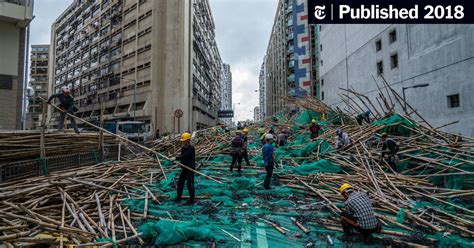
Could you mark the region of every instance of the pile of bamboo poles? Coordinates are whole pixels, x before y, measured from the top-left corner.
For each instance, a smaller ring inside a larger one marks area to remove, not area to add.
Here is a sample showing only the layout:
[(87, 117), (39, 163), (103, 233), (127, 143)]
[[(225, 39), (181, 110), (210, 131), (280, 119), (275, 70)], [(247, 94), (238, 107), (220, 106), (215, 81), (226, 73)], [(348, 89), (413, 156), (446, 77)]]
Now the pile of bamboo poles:
[[(92, 150), (98, 150), (100, 147), (100, 134), (95, 132), (84, 132), (80, 134), (76, 134), (72, 132), (46, 132), (44, 135), (44, 142), (43, 146), (45, 152), (44, 156), (50, 156), (88, 152)], [(38, 131), (16, 131), (14, 132), (0, 132), (0, 150), (2, 151), (0, 154), (0, 162), (25, 160), (39, 158), (41, 151), (41, 133)], [(117, 143), (111, 135), (103, 134), (104, 145), (113, 144)]]
[[(139, 160), (106, 164), (102, 163), (86, 168), (77, 169), (54, 174), (46, 177), (39, 177), (23, 181), (4, 184), (0, 187), (0, 236), (0, 242), (10, 247), (17, 246), (26, 246), (41, 243), (53, 246), (74, 245), (78, 247), (96, 245), (110, 246), (135, 240), (143, 245), (140, 235), (133, 225), (134, 219), (141, 219), (146, 218), (147, 213), (135, 213), (121, 203), (126, 199), (144, 199), (159, 202), (161, 197), (149, 186), (162, 179), (162, 174), (153, 161)], [(108, 238), (109, 242), (96, 242), (97, 238)]]

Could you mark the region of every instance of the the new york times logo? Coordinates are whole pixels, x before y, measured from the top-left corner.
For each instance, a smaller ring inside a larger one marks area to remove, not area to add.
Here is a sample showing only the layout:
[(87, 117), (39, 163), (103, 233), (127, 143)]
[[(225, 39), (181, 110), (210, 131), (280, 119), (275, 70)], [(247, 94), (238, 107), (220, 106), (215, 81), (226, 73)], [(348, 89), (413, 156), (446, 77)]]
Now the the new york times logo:
[(466, 15), (470, 11), (474, 10), (473, 4), (469, 2), (463, 2), (463, 0), (451, 0), (447, 2), (443, 0), (410, 0), (409, 2), (393, 0), (385, 0), (382, 2), (375, 0), (308, 0), (309, 22), (314, 24), (329, 23), (474, 23), (474, 17)]
[(326, 6), (315, 6), (314, 13), (315, 18), (319, 20), (321, 20), (325, 18), (326, 16), (325, 12)]

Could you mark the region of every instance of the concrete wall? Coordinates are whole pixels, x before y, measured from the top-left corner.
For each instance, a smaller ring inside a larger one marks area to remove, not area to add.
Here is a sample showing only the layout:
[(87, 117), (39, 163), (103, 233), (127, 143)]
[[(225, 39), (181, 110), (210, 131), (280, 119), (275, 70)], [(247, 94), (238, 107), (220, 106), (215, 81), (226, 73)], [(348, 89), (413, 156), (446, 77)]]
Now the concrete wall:
[(19, 79), (23, 75), (19, 75), (20, 33), (20, 28), (16, 27), (14, 23), (4, 22), (0, 22), (0, 74), (14, 76), (11, 90), (7, 89), (0, 89), (0, 129), (15, 129), (19, 128), (19, 123), (17, 123), (17, 119), (22, 116), (20, 111), (20, 117), (17, 110), (21, 108), (21, 102), (17, 100), (18, 95), (18, 91), (22, 89)]
[[(436, 25), (418, 24), (408, 25), (404, 24), (384, 25), (336, 25), (323, 25), (320, 38), (322, 46), (321, 57), (323, 64), (320, 69), (324, 85), (321, 89), (324, 94), (324, 101), (329, 104), (346, 108), (338, 94), (344, 92), (338, 88), (351, 88), (359, 92), (366, 93), (374, 102), (378, 91), (373, 78), (381, 85), (382, 79), (377, 74), (376, 63), (383, 61), (383, 76), (401, 96), (403, 87), (427, 83), (431, 86), (424, 88), (412, 88), (406, 90), (406, 100), (418, 110), (435, 128), (459, 119), (459, 123), (445, 127), (441, 130), (474, 136), (474, 101), (470, 96), (474, 90), (472, 79), (474, 75), (474, 25)], [(460, 94), (460, 107), (454, 108), (448, 108), (447, 95)], [(390, 55), (398, 54), (398, 68), (391, 68)], [(389, 33), (394, 30), (397, 34), (397, 41), (389, 43)], [(383, 43), (381, 51), (376, 51), (375, 42), (379, 40)], [(398, 105), (396, 111), (402, 111)]]
[[(185, 0), (173, 1), (159, 0), (154, 2), (156, 11), (161, 12), (155, 15), (154, 22), (153, 37), (158, 41), (152, 44), (153, 59), (152, 62), (152, 83), (151, 106), (156, 106), (156, 111), (152, 110), (152, 115), (162, 132), (181, 132), (185, 130), (191, 130), (192, 110), (191, 105), (192, 89), (190, 77), (190, 46), (191, 42), (190, 23), (191, 3)], [(173, 114), (176, 109), (182, 109), (184, 114), (180, 121), (180, 130), (173, 128), (174, 122)]]

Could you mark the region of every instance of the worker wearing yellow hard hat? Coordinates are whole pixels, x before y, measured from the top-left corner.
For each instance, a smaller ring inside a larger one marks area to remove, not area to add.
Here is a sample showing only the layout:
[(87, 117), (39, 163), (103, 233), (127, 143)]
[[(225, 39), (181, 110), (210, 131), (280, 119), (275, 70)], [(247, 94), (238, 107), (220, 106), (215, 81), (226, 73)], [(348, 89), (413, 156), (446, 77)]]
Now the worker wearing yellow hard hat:
[(375, 215), (371, 201), (367, 194), (364, 192), (356, 192), (351, 184), (345, 183), (339, 187), (339, 192), (345, 200), (344, 205), (344, 210), (340, 214), (340, 222), (346, 237), (355, 234), (354, 231), (361, 236), (364, 242), (368, 241), (373, 233), (381, 233), (381, 226)]
[[(191, 144), (191, 139), (192, 135), (188, 132), (186, 132), (181, 135), (180, 141), (184, 144), (181, 150), (180, 156), (176, 158), (183, 166), (178, 180), (177, 189), (177, 196), (174, 201), (179, 203), (181, 200), (185, 182), (187, 183), (187, 187), (189, 194), (189, 200), (184, 204), (189, 205), (194, 204), (195, 194), (194, 183), (194, 179), (195, 159), (195, 148)], [(186, 166), (187, 168), (183, 167)]]
[(320, 129), (320, 127), (317, 123), (317, 120), (316, 119), (312, 119), (311, 123), (312, 123), (309, 128), (310, 134), (311, 139), (314, 139), (318, 137)]

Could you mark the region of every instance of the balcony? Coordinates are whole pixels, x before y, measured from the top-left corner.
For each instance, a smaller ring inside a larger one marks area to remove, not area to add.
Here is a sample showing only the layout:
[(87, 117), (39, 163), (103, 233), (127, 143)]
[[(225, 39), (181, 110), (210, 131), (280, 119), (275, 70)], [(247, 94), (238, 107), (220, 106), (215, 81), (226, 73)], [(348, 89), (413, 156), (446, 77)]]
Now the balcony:
[(295, 75), (294, 74), (290, 74), (292, 75), (288, 76), (287, 80), (290, 82), (294, 82), (295, 80)]
[(27, 26), (33, 18), (33, 5), (32, 1), (22, 0), (0, 0), (0, 19), (15, 23), (19, 27), (23, 28)]

